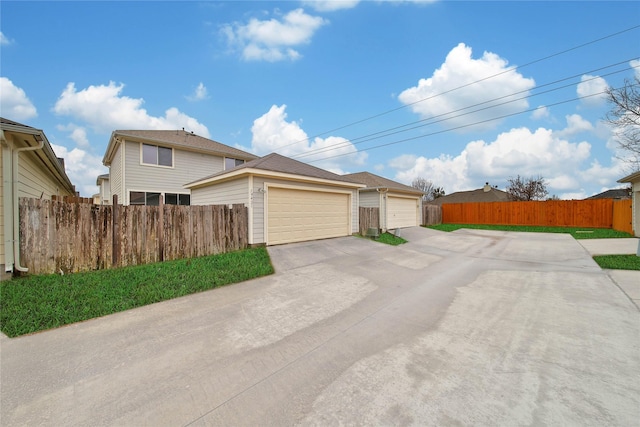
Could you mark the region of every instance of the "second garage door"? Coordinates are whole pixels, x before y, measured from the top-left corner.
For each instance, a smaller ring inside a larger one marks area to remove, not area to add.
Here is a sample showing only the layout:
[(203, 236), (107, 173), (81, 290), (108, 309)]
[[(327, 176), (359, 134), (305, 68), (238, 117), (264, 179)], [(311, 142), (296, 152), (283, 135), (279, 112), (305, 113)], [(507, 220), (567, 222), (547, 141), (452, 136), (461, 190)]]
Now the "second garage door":
[(408, 198), (388, 196), (387, 201), (387, 228), (391, 229), (415, 226), (419, 225), (418, 222), (418, 214), (417, 199), (413, 198)]
[(271, 245), (351, 235), (350, 218), (350, 194), (320, 191), (273, 187), (269, 187), (267, 194), (267, 244)]

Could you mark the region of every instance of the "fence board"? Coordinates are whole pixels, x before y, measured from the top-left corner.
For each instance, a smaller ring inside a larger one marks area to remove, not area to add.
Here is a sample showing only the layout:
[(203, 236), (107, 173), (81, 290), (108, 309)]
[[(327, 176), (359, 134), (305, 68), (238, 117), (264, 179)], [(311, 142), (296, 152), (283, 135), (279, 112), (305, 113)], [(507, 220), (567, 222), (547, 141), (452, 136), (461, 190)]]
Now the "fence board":
[(613, 202), (613, 229), (629, 233), (634, 234), (633, 226), (632, 221), (632, 202), (631, 198), (626, 200), (617, 200)]
[(438, 205), (434, 205), (424, 204), (422, 211), (422, 224), (427, 226), (432, 225), (437, 225), (442, 223), (442, 208)]
[(369, 228), (374, 228), (378, 230), (380, 229), (379, 212), (379, 208), (375, 207), (359, 207), (359, 231), (360, 235), (365, 236)]
[(174, 205), (152, 206), (95, 205), (76, 200), (71, 203), (62, 201), (20, 198), (20, 248), (22, 263), (33, 274), (86, 271), (169, 260), (214, 254), (246, 248), (248, 244), (248, 210), (244, 205), (224, 206), (178, 206)]
[(598, 199), (596, 200), (541, 201), (517, 202), (496, 202), (442, 204), (442, 223), (481, 224), (514, 225), (553, 226), (597, 228), (613, 228), (613, 199)]

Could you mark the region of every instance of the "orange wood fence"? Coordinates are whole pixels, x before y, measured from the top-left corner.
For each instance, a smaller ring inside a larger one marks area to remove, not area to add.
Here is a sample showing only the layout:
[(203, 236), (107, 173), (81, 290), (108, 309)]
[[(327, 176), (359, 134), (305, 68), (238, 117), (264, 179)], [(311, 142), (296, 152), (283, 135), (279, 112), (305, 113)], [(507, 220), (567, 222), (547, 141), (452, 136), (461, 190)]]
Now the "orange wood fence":
[(612, 228), (619, 231), (623, 231), (628, 233), (633, 234), (632, 217), (632, 202), (631, 198), (626, 200), (617, 200), (613, 202), (613, 224)]
[[(612, 199), (598, 199), (594, 200), (571, 200), (549, 201), (468, 203), (442, 204), (442, 223), (516, 225), (553, 226), (597, 228), (610, 228), (623, 227), (623, 231), (631, 232), (631, 210), (622, 206), (630, 206), (630, 201), (616, 202), (616, 210)], [(614, 209), (617, 216), (614, 224)]]

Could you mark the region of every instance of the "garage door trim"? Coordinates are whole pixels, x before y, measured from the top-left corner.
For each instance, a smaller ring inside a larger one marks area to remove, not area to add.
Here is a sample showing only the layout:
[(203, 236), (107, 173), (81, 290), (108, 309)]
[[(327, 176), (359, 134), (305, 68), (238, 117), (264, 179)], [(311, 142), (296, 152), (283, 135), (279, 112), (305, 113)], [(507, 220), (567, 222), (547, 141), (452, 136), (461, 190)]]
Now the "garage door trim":
[(273, 183), (264, 182), (265, 193), (264, 210), (264, 240), (266, 245), (273, 244), (270, 242), (269, 229), (269, 190), (274, 188), (281, 189), (286, 189), (302, 191), (326, 193), (348, 195), (348, 216), (347, 227), (345, 230), (345, 235), (349, 235), (352, 233), (353, 213), (353, 190), (345, 190), (338, 188), (332, 188), (314, 187), (302, 185), (289, 184)]

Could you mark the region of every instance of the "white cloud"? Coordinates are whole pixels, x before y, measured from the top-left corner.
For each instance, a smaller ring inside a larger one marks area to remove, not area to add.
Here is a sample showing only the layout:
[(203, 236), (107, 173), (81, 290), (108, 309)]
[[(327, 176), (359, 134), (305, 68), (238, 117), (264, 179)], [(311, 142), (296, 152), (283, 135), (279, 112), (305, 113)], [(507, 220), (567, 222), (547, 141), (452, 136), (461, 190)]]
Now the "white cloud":
[(0, 45), (4, 45), (3, 46), (12, 44), (13, 42), (13, 40), (12, 40), (7, 37), (0, 31)]
[(90, 145), (87, 135), (86, 129), (78, 126), (71, 123), (67, 125), (58, 125), (57, 130), (69, 132), (69, 136), (79, 147), (88, 148)]
[(207, 89), (201, 81), (198, 86), (197, 86), (192, 94), (186, 97), (189, 101), (197, 101), (204, 100), (208, 98), (208, 91)]
[(545, 118), (547, 118), (550, 116), (550, 112), (547, 106), (540, 106), (532, 112), (531, 117), (532, 119), (537, 120)]
[[(526, 78), (516, 71), (509, 71), (506, 60), (491, 52), (485, 52), (480, 59), (472, 59), (472, 49), (461, 43), (450, 51), (441, 67), (435, 71), (431, 77), (419, 80), (418, 85), (404, 90), (398, 97), (403, 104), (409, 105), (412, 110), (423, 118), (440, 117), (449, 119), (442, 125), (449, 129), (495, 118), (507, 114), (528, 109), (528, 101), (524, 98), (535, 85), (534, 80)], [(462, 130), (486, 129), (495, 127), (500, 121), (493, 121)], [(497, 98), (501, 98), (497, 101), (481, 105), (462, 111), (458, 111)], [(460, 115), (480, 108), (484, 109), (473, 114)], [(504, 104), (487, 110), (486, 106)]]
[(113, 81), (106, 85), (92, 85), (85, 89), (77, 91), (74, 83), (69, 83), (61, 94), (54, 107), (54, 112), (59, 115), (70, 116), (85, 123), (97, 132), (107, 133), (117, 129), (136, 129), (167, 130), (184, 128), (204, 137), (210, 137), (207, 127), (196, 120), (173, 107), (166, 110), (164, 117), (156, 117), (149, 115), (142, 105), (145, 100), (121, 96), (124, 84), (116, 85)]
[(301, 9), (296, 9), (281, 17), (281, 19), (260, 20), (255, 18), (250, 19), (247, 24), (235, 23), (222, 26), (222, 32), (226, 37), (230, 47), (241, 51), (243, 60), (250, 60), (275, 62), (285, 60), (295, 60), (301, 57), (300, 53), (295, 49), (299, 46), (310, 43), (312, 36), (322, 26), (328, 23), (325, 19), (307, 14)]
[(578, 114), (572, 114), (566, 116), (567, 126), (565, 129), (556, 132), (555, 135), (559, 137), (567, 137), (575, 135), (580, 133), (587, 132), (591, 132), (595, 129), (593, 125)]
[(98, 187), (94, 184), (98, 175), (108, 173), (108, 169), (102, 165), (102, 159), (87, 152), (87, 151), (77, 148), (70, 150), (61, 145), (51, 144), (52, 147), (57, 156), (64, 158), (66, 172), (72, 183), (76, 186), (76, 190), (80, 192), (81, 196), (88, 197), (98, 192)]
[(5, 77), (0, 77), (0, 110), (5, 118), (18, 121), (30, 119), (37, 116), (37, 111), (35, 107), (28, 98), (24, 90), (19, 87), (15, 86), (11, 80)]
[(308, 163), (340, 174), (355, 167), (361, 168), (367, 157), (366, 153), (358, 152), (354, 145), (345, 138), (333, 136), (322, 138), (316, 137), (312, 141), (296, 121), (287, 121), (286, 105), (277, 106), (273, 105), (268, 112), (255, 120), (252, 129), (252, 146), (250, 150), (259, 155), (263, 155), (274, 152)]
[[(436, 185), (443, 186), (447, 193), (480, 188), (486, 181), (493, 184), (504, 183), (512, 176), (543, 176), (549, 183), (549, 191), (574, 189), (585, 181), (585, 176), (578, 173), (581, 164), (589, 158), (591, 146), (588, 142), (571, 143), (549, 129), (540, 128), (533, 132), (526, 128), (516, 128), (498, 135), (495, 141), (487, 142), (481, 140), (469, 142), (458, 156), (445, 155), (435, 158), (401, 156), (390, 162), (389, 166), (396, 170), (396, 179), (407, 184), (415, 178), (420, 176), (430, 180)], [(577, 171), (573, 178), (567, 171)]]
[(640, 59), (636, 60), (634, 60), (630, 61), (630, 66), (634, 68), (635, 76), (636, 78), (640, 79)]
[(329, 12), (338, 10), (354, 8), (360, 3), (360, 0), (306, 0), (302, 3), (308, 5), (317, 11), (324, 12)]
[(606, 101), (606, 94), (604, 93), (608, 86), (607, 82), (602, 77), (588, 75), (584, 75), (581, 77), (581, 81), (577, 86), (577, 95), (580, 97), (586, 97), (580, 100), (584, 105), (591, 106), (598, 106), (604, 104)]

